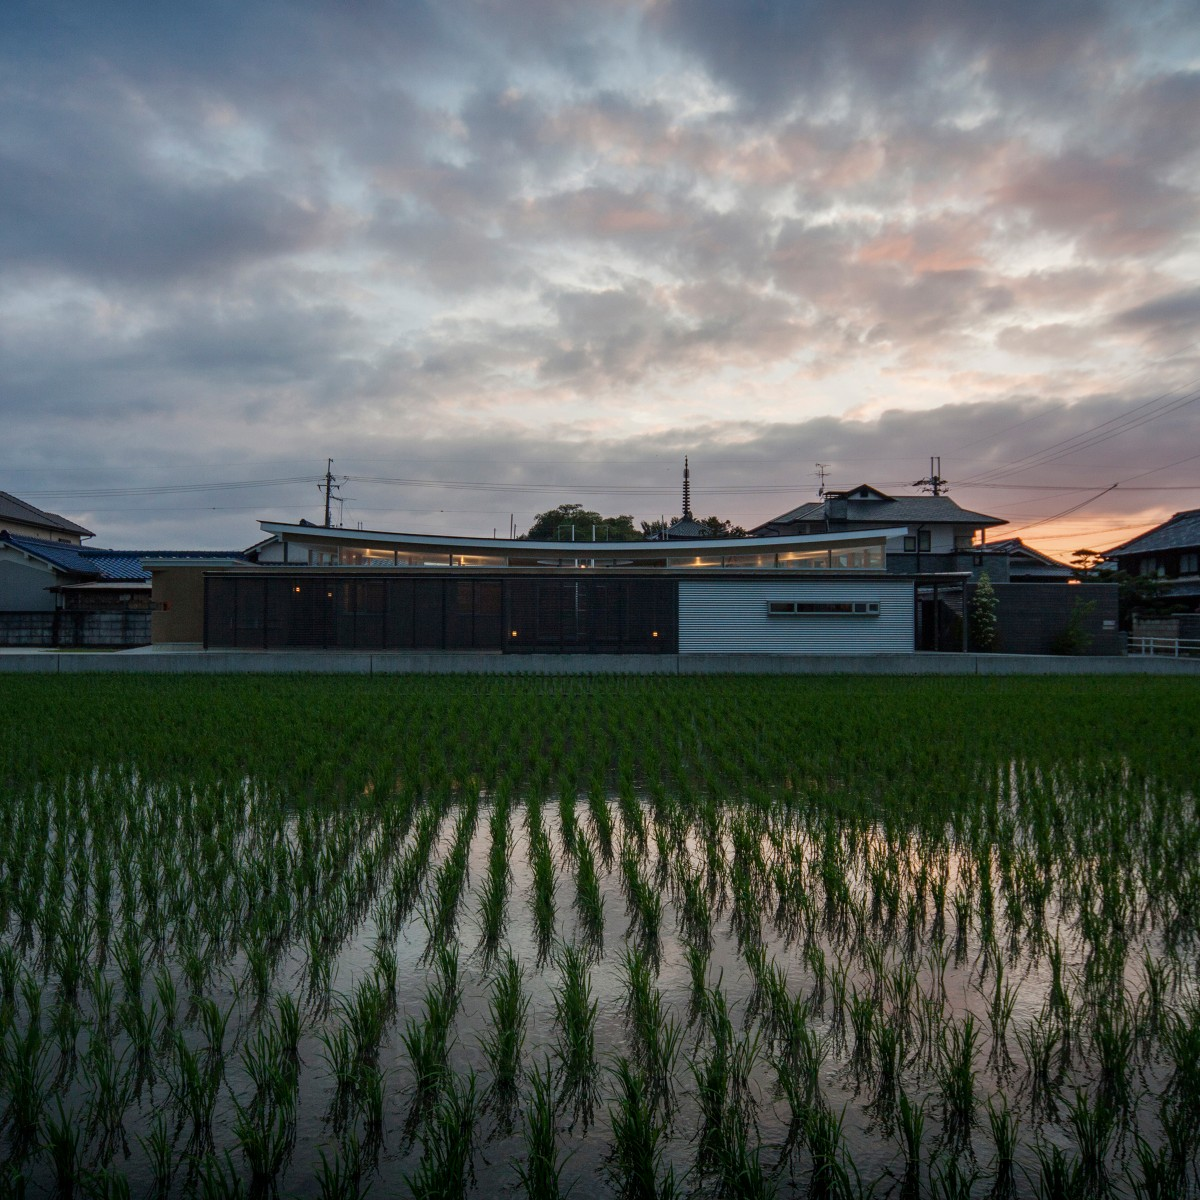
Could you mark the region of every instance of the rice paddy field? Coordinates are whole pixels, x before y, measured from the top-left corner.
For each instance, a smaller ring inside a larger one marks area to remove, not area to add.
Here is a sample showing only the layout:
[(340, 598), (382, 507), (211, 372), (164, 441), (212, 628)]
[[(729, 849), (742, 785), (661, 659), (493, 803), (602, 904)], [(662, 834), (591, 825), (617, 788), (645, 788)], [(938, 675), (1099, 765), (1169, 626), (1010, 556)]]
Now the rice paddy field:
[(1200, 1144), (1200, 689), (1192, 679), (564, 678), (6, 678), (0, 688), (0, 1196), (551, 1197), (1174, 1197), (1197, 1193)]

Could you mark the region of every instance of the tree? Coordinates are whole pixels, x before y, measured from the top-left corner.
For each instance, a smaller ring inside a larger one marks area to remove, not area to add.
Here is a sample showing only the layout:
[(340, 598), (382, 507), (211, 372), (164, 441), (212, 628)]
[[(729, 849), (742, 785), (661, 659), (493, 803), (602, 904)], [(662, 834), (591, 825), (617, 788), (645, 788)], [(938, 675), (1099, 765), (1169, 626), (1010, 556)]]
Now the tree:
[(979, 576), (969, 607), (970, 631), (972, 643), (976, 650), (982, 652), (990, 652), (995, 649), (997, 634), (997, 613), (999, 601), (987, 571), (982, 571)]
[(641, 536), (634, 527), (632, 515), (605, 517), (578, 504), (568, 503), (537, 515), (534, 523), (523, 537), (526, 540), (550, 541), (559, 540), (593, 541), (593, 530), (596, 540), (622, 542), (641, 540)]

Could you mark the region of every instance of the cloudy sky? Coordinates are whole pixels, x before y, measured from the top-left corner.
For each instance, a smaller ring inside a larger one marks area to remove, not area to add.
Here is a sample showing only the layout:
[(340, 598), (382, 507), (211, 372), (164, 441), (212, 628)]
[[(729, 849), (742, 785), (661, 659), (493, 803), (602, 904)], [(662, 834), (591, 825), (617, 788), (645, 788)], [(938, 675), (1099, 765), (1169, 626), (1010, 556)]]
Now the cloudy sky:
[(681, 458), (691, 456), (695, 509), (754, 525), (816, 495), (815, 463), (828, 464), (828, 484), (908, 490), (936, 454), (959, 504), (1007, 518), (1017, 535), (1054, 553), (1114, 544), (1200, 499), (1200, 27), (1194, 0), (594, 0), (286, 0), (215, 2), (8, 0), (0, 7), (0, 488), (88, 524), (100, 544), (199, 548), (249, 545), (260, 518), (321, 518), (316, 480), (333, 457), (348, 526), (485, 534), (567, 500), (644, 519), (677, 513)]

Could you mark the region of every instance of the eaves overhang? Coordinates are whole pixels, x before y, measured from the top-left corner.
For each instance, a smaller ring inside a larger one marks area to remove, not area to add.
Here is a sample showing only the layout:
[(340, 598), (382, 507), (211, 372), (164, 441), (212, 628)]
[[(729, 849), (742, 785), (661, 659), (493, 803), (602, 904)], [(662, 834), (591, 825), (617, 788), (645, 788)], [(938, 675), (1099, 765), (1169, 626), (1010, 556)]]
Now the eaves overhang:
[(556, 558), (570, 557), (584, 559), (617, 557), (633, 560), (714, 556), (829, 549), (853, 545), (876, 545), (908, 532), (906, 526), (836, 533), (745, 538), (709, 538), (665, 541), (599, 542), (532, 541), (517, 539), (474, 538), (338, 528), (259, 521), (263, 531), (294, 542), (416, 550), (473, 556), (515, 555), (525, 558), (540, 556)]

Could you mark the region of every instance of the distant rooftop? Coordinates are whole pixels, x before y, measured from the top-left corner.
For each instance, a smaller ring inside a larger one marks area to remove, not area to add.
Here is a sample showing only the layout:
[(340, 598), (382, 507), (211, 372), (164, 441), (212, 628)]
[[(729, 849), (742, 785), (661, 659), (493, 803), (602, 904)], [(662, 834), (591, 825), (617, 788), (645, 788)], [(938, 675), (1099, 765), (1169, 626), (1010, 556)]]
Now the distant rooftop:
[(1175, 513), (1168, 521), (1145, 533), (1108, 551), (1106, 557), (1111, 557), (1189, 548), (1200, 546), (1200, 508)]
[[(838, 522), (869, 522), (892, 525), (908, 525), (935, 522), (962, 524), (971, 524), (975, 529), (1007, 524), (1003, 519), (964, 509), (948, 496), (917, 495), (913, 496), (890, 496), (867, 484), (861, 484), (851, 489), (827, 492), (823, 500), (807, 502), (762, 524), (759, 528), (823, 519), (827, 516)], [(840, 511), (843, 502), (846, 510)]]
[(241, 551), (146, 551), (74, 546), (51, 540), (4, 533), (0, 538), (0, 545), (8, 544), (48, 563), (64, 572), (111, 582), (149, 583), (151, 576), (143, 564), (143, 560), (214, 558), (244, 558)]
[(0, 530), (4, 529), (9, 522), (36, 526), (51, 530), (56, 530), (82, 537), (94, 537), (93, 532), (59, 515), (42, 510), (4, 491), (0, 491)]

